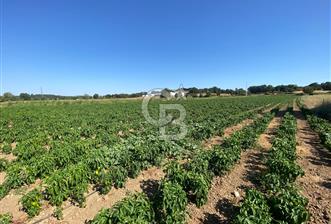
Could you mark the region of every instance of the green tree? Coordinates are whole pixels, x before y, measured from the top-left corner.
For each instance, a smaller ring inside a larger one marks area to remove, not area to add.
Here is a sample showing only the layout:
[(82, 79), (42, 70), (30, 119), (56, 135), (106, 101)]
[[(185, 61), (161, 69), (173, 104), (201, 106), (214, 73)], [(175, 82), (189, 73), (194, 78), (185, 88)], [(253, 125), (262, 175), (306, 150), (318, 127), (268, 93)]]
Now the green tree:
[(314, 90), (314, 87), (310, 86), (305, 87), (303, 88), (303, 92), (307, 94), (313, 94)]
[(23, 100), (31, 100), (31, 98), (30, 94), (26, 93), (20, 93), (19, 98)]
[(81, 97), (84, 99), (90, 99), (91, 98), (90, 95), (86, 94), (85, 94)]
[(321, 90), (322, 89), (321, 85), (315, 82), (316, 83), (312, 83), (307, 87), (312, 87), (314, 91), (315, 90)]
[(99, 96), (96, 92), (93, 96), (93, 99), (98, 99), (99, 97)]
[(3, 95), (4, 100), (13, 100), (14, 99), (14, 95), (13, 94), (9, 92), (5, 92)]
[(321, 86), (323, 90), (331, 90), (331, 82), (324, 82), (326, 83), (322, 83)]
[(172, 90), (165, 88), (167, 89), (163, 89), (161, 92), (161, 97), (163, 98), (167, 98), (167, 99), (171, 97), (170, 93), (171, 91)]

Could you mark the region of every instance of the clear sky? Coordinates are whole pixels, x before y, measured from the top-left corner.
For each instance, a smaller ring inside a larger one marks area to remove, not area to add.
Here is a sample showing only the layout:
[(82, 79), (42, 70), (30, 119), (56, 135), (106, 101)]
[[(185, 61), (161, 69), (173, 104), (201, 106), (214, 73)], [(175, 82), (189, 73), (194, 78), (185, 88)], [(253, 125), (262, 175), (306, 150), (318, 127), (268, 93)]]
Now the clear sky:
[(2, 37), (3, 91), (9, 91), (15, 94), (22, 92), (39, 93), (42, 86), (44, 93), (71, 95), (100, 93), (98, 94), (146, 91), (158, 87), (178, 88), (181, 83), (186, 87), (205, 87), (218, 86), (222, 88), (244, 87), (248, 85), (271, 84), (275, 85), (293, 83), (304, 85), (314, 82), (330, 81), (330, 0), (324, 0), (26, 0), (0, 0), (2, 4)]

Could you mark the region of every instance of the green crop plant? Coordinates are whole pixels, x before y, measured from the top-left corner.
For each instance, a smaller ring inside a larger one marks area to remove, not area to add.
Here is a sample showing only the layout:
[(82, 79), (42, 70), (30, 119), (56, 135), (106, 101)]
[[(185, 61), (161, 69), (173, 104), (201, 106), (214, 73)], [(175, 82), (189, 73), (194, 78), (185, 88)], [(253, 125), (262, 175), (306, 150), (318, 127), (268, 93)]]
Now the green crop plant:
[(42, 201), (43, 197), (42, 193), (40, 189), (34, 189), (22, 197), (20, 201), (23, 207), (23, 210), (27, 213), (30, 218), (35, 216), (39, 214), (41, 210)]

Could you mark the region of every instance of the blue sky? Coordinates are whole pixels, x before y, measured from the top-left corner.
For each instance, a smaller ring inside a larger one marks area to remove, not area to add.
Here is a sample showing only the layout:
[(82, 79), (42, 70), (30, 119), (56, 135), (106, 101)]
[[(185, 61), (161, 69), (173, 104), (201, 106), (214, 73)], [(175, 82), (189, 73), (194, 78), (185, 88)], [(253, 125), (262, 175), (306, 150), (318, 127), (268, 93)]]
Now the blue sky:
[(161, 87), (177, 88), (181, 83), (186, 87), (192, 86), (203, 87), (218, 86), (222, 88), (246, 87), (244, 85), (297, 83), (303, 85), (313, 82), (330, 81), (330, 0), (170, 0), (31, 0), (27, 1), (17, 0), (1, 0), (3, 7), (1, 15), (3, 19), (3, 91), (9, 91), (15, 94), (22, 92), (39, 93), (42, 86), (44, 93), (69, 95), (147, 91), (152, 88)]

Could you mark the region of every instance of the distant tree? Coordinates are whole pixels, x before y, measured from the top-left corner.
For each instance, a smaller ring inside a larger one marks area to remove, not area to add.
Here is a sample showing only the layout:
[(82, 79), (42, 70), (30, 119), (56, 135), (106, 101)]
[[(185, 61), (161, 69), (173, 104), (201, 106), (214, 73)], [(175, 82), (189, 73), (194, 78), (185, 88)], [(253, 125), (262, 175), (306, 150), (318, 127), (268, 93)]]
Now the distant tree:
[(93, 99), (98, 99), (99, 97), (99, 96), (96, 92), (93, 96)]
[(293, 92), (297, 90), (298, 90), (298, 86), (294, 84), (291, 84), (287, 85), (286, 93), (287, 92)]
[(231, 95), (235, 94), (235, 91), (231, 89), (228, 89), (221, 91), (226, 94), (231, 94)]
[(263, 85), (259, 86), (252, 86), (248, 88), (248, 89), (250, 93), (255, 94), (264, 93), (266, 90), (267, 86), (266, 85)]
[(310, 86), (307, 86), (303, 88), (303, 92), (307, 94), (313, 94), (314, 90), (315, 90), (314, 87)]
[(322, 83), (321, 86), (323, 90), (331, 90), (331, 82), (324, 82), (326, 83)]
[(87, 94), (85, 94), (81, 97), (84, 99), (90, 99), (91, 97)]
[(321, 90), (322, 89), (321, 85), (315, 82), (316, 83), (312, 83), (308, 86), (311, 87), (315, 90)]
[(20, 93), (19, 98), (23, 100), (31, 100), (31, 95), (27, 93)]
[(199, 89), (198, 89), (195, 87), (191, 88), (189, 90), (190, 95), (191, 94), (198, 94), (199, 93)]
[(296, 85), (291, 84), (289, 85), (279, 85), (275, 87), (274, 86), (274, 91), (279, 92), (293, 92), (297, 90), (298, 88), (298, 86)]
[(235, 92), (236, 95), (241, 95), (242, 96), (246, 95), (246, 91), (243, 89), (241, 88), (237, 89), (236, 87)]
[(171, 91), (172, 90), (165, 88), (167, 89), (163, 89), (161, 92), (161, 95), (159, 95), (163, 98), (167, 98), (167, 99), (171, 97), (170, 93)]
[(267, 87), (266, 85), (264, 92), (273, 92), (274, 89), (272, 85), (268, 85)]
[(221, 89), (215, 86), (211, 88), (210, 87), (208, 91), (211, 93), (218, 95), (221, 93)]
[(200, 96), (200, 90), (198, 88), (194, 87), (190, 88), (188, 88), (188, 95), (193, 97), (197, 97)]
[(5, 92), (3, 95), (3, 99), (6, 100), (13, 100), (14, 99), (14, 95), (13, 94), (9, 92)]

